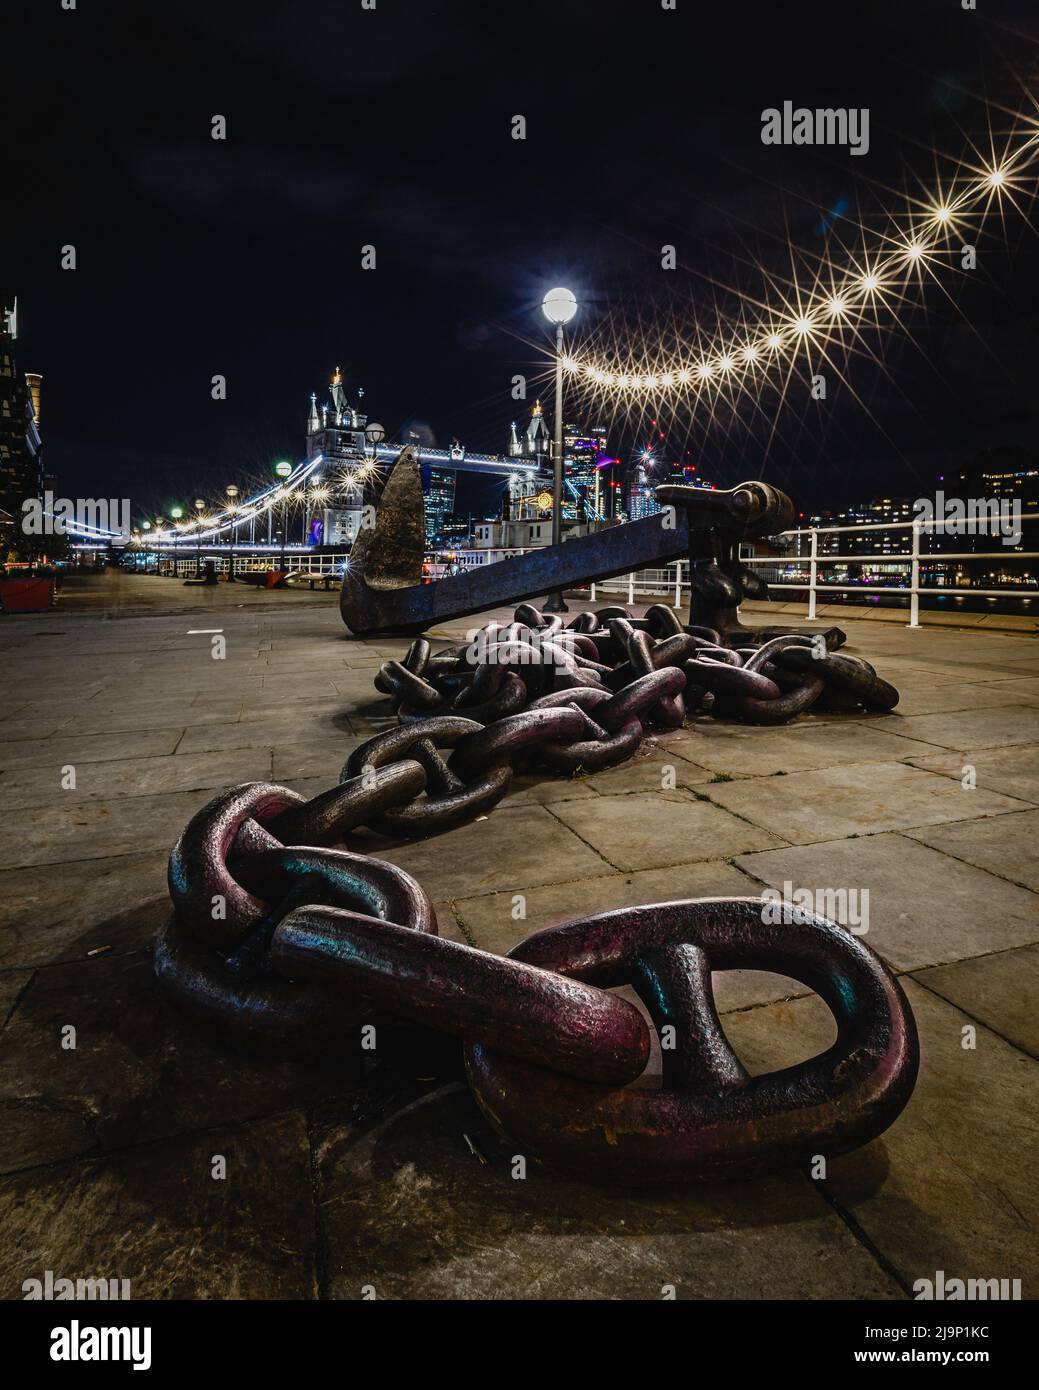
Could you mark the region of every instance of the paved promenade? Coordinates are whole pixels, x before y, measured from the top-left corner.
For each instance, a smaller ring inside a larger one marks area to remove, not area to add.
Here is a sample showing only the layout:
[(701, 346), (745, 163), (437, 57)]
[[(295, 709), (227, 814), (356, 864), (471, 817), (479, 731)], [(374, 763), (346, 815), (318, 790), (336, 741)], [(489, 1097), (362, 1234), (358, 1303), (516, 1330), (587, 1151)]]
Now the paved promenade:
[[(348, 638), (333, 594), (185, 588), (174, 580), (111, 574), (71, 581), (52, 613), (0, 618), (5, 700), (0, 713), (0, 1024), (0, 1297), (18, 1298), (28, 1277), (128, 1277), (135, 1298), (360, 1298), (369, 1286), (382, 1298), (651, 1298), (673, 1284), (679, 1298), (907, 1298), (918, 1278), (1021, 1278), (1026, 1299), (1039, 1293), (1039, 1195), (1034, 1178), (1039, 1080), (1039, 760), (1039, 646), (1033, 636), (843, 620), (851, 652), (866, 655), (903, 694), (896, 712), (881, 716), (810, 715), (775, 730), (698, 719), (649, 743), (638, 760), (589, 778), (524, 777), (488, 817), (427, 841), (402, 845), (358, 836), (358, 845), (406, 867), (435, 899), (441, 934), (500, 953), (545, 924), (628, 903), (823, 885), (869, 892), (869, 943), (901, 977), (921, 1030), (922, 1075), (906, 1112), (882, 1138), (830, 1164), (825, 1181), (794, 1171), (762, 1181), (651, 1192), (606, 1191), (541, 1175), (512, 1179), (509, 1148), (484, 1124), (461, 1078), (456, 1045), (430, 1046), (405, 1031), (371, 1064), (336, 1057), (324, 1068), (258, 1061), (212, 1047), (157, 996), (149, 945), (166, 912), (165, 856), (184, 823), (221, 787), (270, 778), (310, 795), (332, 784), (352, 747), (395, 722), (371, 678), (404, 640)], [(714, 980), (726, 1034), (751, 1071), (771, 1070), (819, 1052), (833, 1036), (828, 1011), (801, 984), (773, 975), (735, 971)], [(512, 920), (513, 894), (526, 896), (527, 920)], [(211, 657), (214, 634), (226, 638), (225, 659)]]

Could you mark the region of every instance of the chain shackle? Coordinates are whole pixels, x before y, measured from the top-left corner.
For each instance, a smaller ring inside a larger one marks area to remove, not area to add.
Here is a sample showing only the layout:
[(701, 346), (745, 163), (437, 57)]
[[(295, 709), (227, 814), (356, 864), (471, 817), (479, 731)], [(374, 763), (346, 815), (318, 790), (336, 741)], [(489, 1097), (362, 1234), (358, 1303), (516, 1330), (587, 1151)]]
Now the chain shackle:
[[(719, 899), (658, 904), (612, 911), (537, 932), (510, 953), (511, 957), (606, 989), (629, 984), (641, 995), (659, 1030), (673, 1029), (674, 1049), (664, 1049), (663, 1089), (609, 1089), (538, 1071), (490, 1046), (470, 1041), (466, 1046), (467, 1076), (478, 1103), (491, 1123), (536, 1160), (573, 1174), (592, 1174), (605, 1181), (645, 1184), (750, 1175), (855, 1148), (880, 1134), (902, 1112), (915, 1083), (920, 1058), (914, 1019), (899, 984), (871, 950), (837, 925), (813, 914), (784, 908), (781, 922), (765, 925), (760, 899)], [(837, 1040), (817, 1057), (777, 1072), (749, 1077), (724, 1037), (711, 991), (711, 972), (728, 969), (768, 970), (800, 980), (821, 996), (837, 1022)]]

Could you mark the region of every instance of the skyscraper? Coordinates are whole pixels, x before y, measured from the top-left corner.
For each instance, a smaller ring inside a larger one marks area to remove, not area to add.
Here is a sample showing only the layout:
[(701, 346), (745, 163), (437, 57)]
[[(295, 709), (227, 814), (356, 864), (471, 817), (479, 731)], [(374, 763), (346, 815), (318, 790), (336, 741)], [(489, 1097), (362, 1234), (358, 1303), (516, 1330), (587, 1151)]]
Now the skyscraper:
[(592, 516), (595, 510), (596, 466), (599, 459), (607, 450), (606, 432), (603, 427), (597, 426), (587, 431), (572, 423), (563, 423), (563, 444), (565, 500), (569, 502), (581, 502), (588, 516)]
[(42, 377), (35, 373), (20, 375), (16, 363), (17, 319), (17, 299), (12, 308), (3, 310), (3, 324), (0, 330), (0, 525), (3, 529), (5, 546), (10, 547), (23, 537), (19, 525), (23, 514), (22, 505), (26, 500), (42, 497), (44, 480), (39, 415)]
[(655, 484), (652, 480), (646, 461), (640, 460), (636, 465), (630, 488), (628, 507), (628, 513), (631, 521), (661, 511), (655, 497)]
[(455, 501), (456, 475), (454, 471), (430, 467), (424, 463), (421, 467), (425, 504), (425, 524), (427, 541), (433, 542), (443, 538), (445, 517), (454, 511)]

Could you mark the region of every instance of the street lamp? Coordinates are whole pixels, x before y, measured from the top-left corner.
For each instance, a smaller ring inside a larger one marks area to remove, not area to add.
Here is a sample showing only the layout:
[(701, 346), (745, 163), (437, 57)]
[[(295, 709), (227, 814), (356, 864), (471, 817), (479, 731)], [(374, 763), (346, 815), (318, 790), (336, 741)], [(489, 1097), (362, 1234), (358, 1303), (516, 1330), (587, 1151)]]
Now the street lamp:
[(303, 481), (300, 489), (301, 499), (301, 507), (303, 518), (301, 543), (305, 548), (308, 544), (312, 502), (308, 502), (308, 492), (312, 498), (315, 484), (320, 484), (321, 478), (311, 478)]
[(364, 504), (364, 492), (366, 482), (375, 478), (378, 464), (378, 445), (383, 442), (386, 436), (385, 428), (381, 423), (373, 421), (368, 424), (365, 430), (365, 437), (371, 448), (370, 456), (366, 457), (366, 469), (362, 472), (361, 495), (360, 499), (362, 508)]
[[(543, 300), (542, 309), (547, 319), (556, 326), (556, 370), (555, 393), (553, 498), (551, 541), (553, 546), (561, 543), (562, 500), (563, 492), (563, 326), (573, 318), (577, 310), (577, 301), (572, 292), (564, 287), (557, 287), (548, 291)], [(561, 589), (547, 595), (544, 611), (561, 613), (569, 611)]]
[(294, 490), (283, 488), (281, 494), (281, 535), (280, 572), (286, 573), (287, 522), (289, 501), (295, 495)]
[[(332, 493), (330, 488), (321, 477), (311, 478), (310, 499), (310, 507), (306, 510), (308, 515), (324, 507), (330, 500)], [(324, 528), (325, 523), (323, 514), (320, 518), (316, 518), (320, 527), (321, 540), (315, 543), (324, 545), (325, 541)], [(307, 537), (310, 533), (305, 529), (305, 543), (307, 543)]]
[(174, 505), (169, 510), (169, 515), (173, 522), (172, 535), (173, 554), (169, 561), (170, 568), (169, 572), (172, 577), (176, 577), (176, 556), (177, 552), (176, 541), (177, 524), (183, 516), (183, 508), (178, 505)]
[(225, 495), (228, 500), (228, 509), (231, 519), (231, 524), (229, 530), (229, 555), (228, 582), (236, 582), (234, 568), (234, 537), (235, 533), (234, 518), (237, 508), (236, 500), (239, 494), (239, 489), (234, 485), (228, 485), (225, 489)]
[(202, 571), (201, 538), (202, 522), (202, 513), (205, 507), (205, 500), (196, 497), (194, 504), (196, 512), (197, 544), (197, 554), (196, 577), (201, 577)]
[(371, 461), (374, 466), (377, 460), (377, 447), (385, 438), (385, 428), (381, 423), (373, 421), (366, 426), (365, 433), (365, 438), (372, 447), (371, 452)]
[[(287, 515), (287, 495), (284, 486), (279, 494), (281, 502), (281, 526), (280, 571), (285, 572), (285, 554)], [(277, 477), (284, 480), (291, 476), (293, 469), (291, 462), (283, 460), (275, 463), (274, 472)]]

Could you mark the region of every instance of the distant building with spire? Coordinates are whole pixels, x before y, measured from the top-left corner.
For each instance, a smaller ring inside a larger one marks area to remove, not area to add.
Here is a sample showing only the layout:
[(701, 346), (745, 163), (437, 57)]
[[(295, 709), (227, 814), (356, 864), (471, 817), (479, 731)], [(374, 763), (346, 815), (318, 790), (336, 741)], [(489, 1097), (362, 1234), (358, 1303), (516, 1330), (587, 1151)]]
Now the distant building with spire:
[[(307, 459), (323, 458), (322, 476), (332, 490), (331, 504), (324, 509), (323, 539), (326, 544), (352, 544), (360, 526), (363, 506), (377, 503), (386, 475), (386, 464), (376, 465), (372, 448), (365, 432), (369, 425), (367, 414), (348, 400), (342, 372), (337, 366), (330, 379), (328, 396), (321, 404), (316, 393), (311, 393), (307, 424)], [(455, 509), (456, 473), (452, 469), (434, 467), (422, 460), (421, 467), (425, 505), (426, 538), (432, 545), (444, 540), (445, 517)], [(448, 454), (463, 460), (465, 448), (455, 439)]]
[(3, 309), (0, 331), (0, 525), (4, 527), (6, 545), (24, 539), (19, 528), (23, 514), (22, 505), (27, 500), (42, 497), (44, 489), (43, 458), (40, 425), (42, 377), (35, 373), (19, 373), (16, 360), (16, 344), (18, 336), (18, 312), (16, 298), (12, 307)]
[(330, 379), (327, 398), (319, 405), (317, 393), (311, 393), (306, 436), (306, 456), (308, 461), (320, 456), (323, 461), (322, 476), (331, 491), (330, 505), (323, 509), (321, 533), (325, 544), (348, 544), (355, 539), (360, 526), (363, 507), (378, 500), (380, 476), (366, 447), (367, 415), (348, 401), (342, 371), (337, 365)]
[(319, 407), (317, 393), (311, 393), (307, 427), (307, 458), (311, 459), (320, 454), (330, 463), (339, 462), (345, 465), (363, 462), (367, 416), (348, 402), (341, 369), (337, 366), (330, 379), (328, 398)]
[(527, 459), (550, 458), (551, 450), (551, 437), (546, 424), (540, 400), (536, 400), (532, 408), (530, 420), (522, 438), (517, 435), (517, 427), (514, 420), (511, 425), (510, 437), (507, 450), (508, 456)]
[[(597, 461), (607, 449), (606, 431), (601, 425), (586, 430), (576, 424), (563, 422), (564, 502), (565, 507), (581, 507), (590, 515), (601, 515), (601, 499), (597, 502)], [(550, 473), (552, 464), (552, 438), (540, 400), (535, 400), (530, 419), (522, 435), (518, 433), (516, 422), (511, 423), (507, 452), (510, 458), (539, 461), (546, 474)], [(510, 494), (514, 502), (517, 496), (510, 483)], [(529, 488), (529, 479), (524, 481), (524, 487)]]

